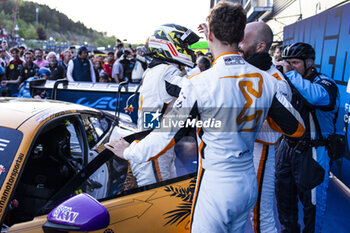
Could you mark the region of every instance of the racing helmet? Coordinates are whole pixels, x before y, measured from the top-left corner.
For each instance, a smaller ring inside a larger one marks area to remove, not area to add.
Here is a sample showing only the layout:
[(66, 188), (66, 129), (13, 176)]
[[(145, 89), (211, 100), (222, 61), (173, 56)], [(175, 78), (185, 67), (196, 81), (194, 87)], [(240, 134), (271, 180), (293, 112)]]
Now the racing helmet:
[(301, 42), (297, 42), (288, 46), (283, 50), (282, 54), (282, 58), (285, 59), (296, 58), (304, 60), (307, 59), (315, 59), (315, 51), (312, 47), (312, 46), (306, 43)]
[(193, 67), (195, 62), (195, 53), (187, 46), (199, 41), (199, 36), (190, 30), (185, 27), (179, 25), (173, 24), (164, 24), (155, 30), (153, 34), (149, 38), (149, 51), (151, 57), (171, 62), (188, 66)]
[(47, 68), (43, 67), (39, 69), (38, 74), (39, 77), (46, 76), (50, 76), (51, 75), (51, 71)]

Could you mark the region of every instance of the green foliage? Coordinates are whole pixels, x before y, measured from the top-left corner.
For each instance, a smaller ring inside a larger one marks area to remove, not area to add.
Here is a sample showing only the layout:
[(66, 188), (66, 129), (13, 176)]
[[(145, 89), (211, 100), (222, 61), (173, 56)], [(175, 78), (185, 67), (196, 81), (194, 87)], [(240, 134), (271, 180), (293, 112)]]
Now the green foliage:
[(57, 42), (66, 42), (67, 41), (67, 37), (64, 35), (60, 35), (62, 36), (56, 36), (55, 39)]
[(29, 41), (26, 41), (26, 45), (30, 48), (41, 48), (42, 46), (43, 45), (32, 40)]
[(46, 40), (47, 38), (46, 32), (45, 32), (44, 28), (40, 27), (38, 27), (36, 31), (38, 36), (39, 40)]
[[(25, 39), (42, 39), (46, 37), (39, 28), (43, 28), (47, 38), (50, 37), (56, 38), (56, 41), (62, 42), (69, 41), (76, 41), (80, 42), (87, 41), (90, 45), (103, 46), (107, 46), (109, 45), (114, 46), (116, 38), (113, 36), (108, 38), (103, 32), (99, 32), (87, 27), (81, 22), (75, 22), (71, 20), (65, 15), (54, 9), (49, 8), (48, 6), (26, 1), (19, 1), (17, 13), (17, 18), (16, 23), (19, 28), (18, 34)], [(13, 21), (13, 14), (15, 7), (16, 0), (0, 1), (0, 27), (4, 27), (9, 33), (11, 33)], [(38, 8), (39, 12), (38, 16), (39, 24), (36, 23), (36, 8)]]
[(38, 39), (37, 29), (33, 26), (35, 25), (28, 25), (28, 27), (24, 29), (24, 36), (20, 36), (23, 38), (34, 39)]
[[(11, 32), (12, 20), (10, 15), (6, 14), (4, 10), (1, 10), (0, 15), (0, 27), (6, 28), (5, 29), (9, 32)], [(0, 9), (2, 9), (1, 7)]]
[(96, 45), (99, 47), (107, 47), (109, 44), (112, 48), (115, 45), (116, 37), (112, 36), (113, 37), (99, 37), (96, 41)]

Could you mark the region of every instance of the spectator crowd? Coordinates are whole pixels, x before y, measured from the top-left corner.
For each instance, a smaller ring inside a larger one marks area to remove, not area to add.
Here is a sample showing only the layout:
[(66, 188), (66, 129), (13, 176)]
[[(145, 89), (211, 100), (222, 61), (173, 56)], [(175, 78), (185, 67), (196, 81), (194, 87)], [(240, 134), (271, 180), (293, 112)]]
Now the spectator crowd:
[[(40, 48), (30, 49), (23, 45), (19, 45), (11, 48), (8, 47), (7, 40), (3, 39), (1, 42), (0, 53), (0, 96), (21, 96), (19, 93), (26, 82), (28, 87), (28, 79), (35, 80), (41, 76), (37, 73), (41, 68), (49, 70), (49, 75), (46, 79), (51, 80), (68, 79), (68, 81), (105, 82), (118, 83), (126, 81), (133, 83), (139, 83), (142, 79), (143, 74), (152, 59), (146, 51), (147, 47), (140, 46), (134, 49), (130, 46), (127, 49), (118, 38), (116, 42), (115, 51), (111, 51), (106, 54), (97, 54), (96, 56), (84, 46), (78, 48), (72, 47), (66, 49), (60, 55), (52, 51), (47, 51)], [(212, 58), (210, 52), (204, 55), (201, 51), (196, 51), (197, 62), (194, 68), (183, 67), (183, 72), (188, 74), (189, 76), (200, 72), (207, 69), (211, 66)]]

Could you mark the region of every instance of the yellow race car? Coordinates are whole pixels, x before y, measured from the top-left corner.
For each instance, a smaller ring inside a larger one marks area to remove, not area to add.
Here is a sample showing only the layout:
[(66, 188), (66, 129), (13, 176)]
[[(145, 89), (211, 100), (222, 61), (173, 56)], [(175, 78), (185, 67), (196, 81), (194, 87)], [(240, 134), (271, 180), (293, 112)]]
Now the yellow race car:
[(131, 172), (127, 161), (119, 159), (110, 152), (104, 148), (103, 144), (107, 142), (111, 134), (132, 134), (136, 129), (134, 124), (126, 117), (121, 117), (116, 121), (116, 117), (112, 114), (80, 105), (65, 102), (44, 100), (13, 98), (0, 98), (0, 216), (1, 232), (43, 232), (43, 226), (47, 220), (47, 214), (63, 201), (77, 194), (85, 193), (99, 201), (106, 208), (110, 217), (108, 225), (96, 232), (128, 232), (189, 232), (189, 224), (192, 198), (195, 186), (196, 156), (195, 141), (188, 139), (177, 145), (175, 149), (177, 153), (176, 164), (178, 177), (142, 187), (133, 184)]

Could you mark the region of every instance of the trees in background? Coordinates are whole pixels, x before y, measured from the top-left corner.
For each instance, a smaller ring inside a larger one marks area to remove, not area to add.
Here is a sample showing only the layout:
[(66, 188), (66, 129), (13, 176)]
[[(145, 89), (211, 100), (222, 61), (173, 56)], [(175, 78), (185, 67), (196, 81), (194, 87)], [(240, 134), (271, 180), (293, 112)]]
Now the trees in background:
[[(88, 28), (81, 22), (75, 22), (71, 20), (64, 14), (54, 9), (49, 8), (48, 6), (26, 1), (19, 1), (16, 23), (19, 28), (18, 35), (25, 39), (34, 39), (45, 40), (49, 37), (52, 37), (61, 42), (74, 40), (77, 41), (85, 41), (93, 45), (106, 47), (109, 45), (114, 46), (116, 39), (114, 36), (110, 37), (106, 36), (105, 33)], [(13, 20), (13, 13), (16, 0), (0, 1), (0, 28), (4, 28), (9, 32), (11, 32)], [(36, 8), (39, 8), (39, 24), (36, 23)]]

